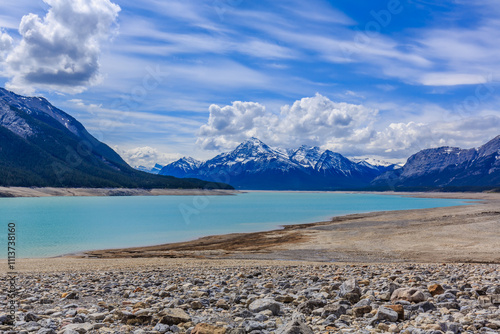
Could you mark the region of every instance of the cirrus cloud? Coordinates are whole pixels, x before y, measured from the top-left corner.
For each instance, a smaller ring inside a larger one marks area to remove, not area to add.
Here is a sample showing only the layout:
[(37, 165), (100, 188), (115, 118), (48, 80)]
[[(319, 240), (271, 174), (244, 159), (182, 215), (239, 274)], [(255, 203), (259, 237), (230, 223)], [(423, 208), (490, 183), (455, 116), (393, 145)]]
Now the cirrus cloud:
[(11, 49), (5, 60), (4, 73), (11, 80), (6, 84), (7, 88), (26, 93), (33, 93), (37, 88), (41, 88), (72, 93), (82, 92), (89, 86), (99, 81), (99, 60), (102, 42), (108, 39), (114, 31), (113, 26), (116, 22), (120, 7), (108, 0), (44, 0), (50, 7), (45, 17), (41, 18), (33, 13), (23, 16), (19, 28), (19, 33), (23, 39)]

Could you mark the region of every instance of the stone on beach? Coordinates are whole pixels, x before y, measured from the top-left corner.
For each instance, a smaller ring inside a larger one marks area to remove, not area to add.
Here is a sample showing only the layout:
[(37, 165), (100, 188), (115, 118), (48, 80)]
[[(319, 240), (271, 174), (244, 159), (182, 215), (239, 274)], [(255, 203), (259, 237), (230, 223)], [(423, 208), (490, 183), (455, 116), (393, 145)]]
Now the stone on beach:
[(298, 313), (294, 313), (292, 316), (292, 320), (287, 323), (281, 327), (277, 329), (276, 334), (314, 334), (314, 331), (305, 323), (305, 319), (304, 316)]
[(437, 295), (443, 294), (445, 291), (443, 287), (439, 284), (432, 284), (434, 285), (430, 285), (428, 288), (429, 291), (433, 297)]
[(218, 327), (205, 323), (199, 323), (201, 324), (197, 324), (191, 332), (191, 334), (224, 334), (226, 333), (226, 329), (222, 327)]
[(374, 318), (374, 320), (386, 320), (392, 322), (396, 322), (398, 319), (398, 313), (389, 307), (381, 306), (378, 310)]
[(391, 300), (393, 302), (400, 300), (403, 300), (417, 303), (422, 302), (426, 300), (426, 298), (422, 291), (418, 289), (414, 288), (401, 288), (397, 289), (392, 293)]
[(405, 315), (404, 308), (403, 306), (398, 304), (399, 305), (386, 305), (386, 307), (391, 309), (397, 313), (398, 315), (398, 320), (403, 320), (405, 319)]
[(280, 304), (272, 299), (269, 298), (265, 299), (267, 298), (263, 299), (258, 299), (251, 303), (248, 307), (250, 311), (255, 313), (260, 312), (266, 310), (270, 310), (273, 314), (274, 315), (278, 315), (280, 311)]
[(180, 323), (182, 323), (189, 322), (191, 319), (189, 315), (182, 309), (178, 308), (173, 308), (171, 309), (166, 309), (161, 312), (160, 311), (160, 316), (162, 316), (160, 322), (164, 324), (171, 325), (176, 325)]

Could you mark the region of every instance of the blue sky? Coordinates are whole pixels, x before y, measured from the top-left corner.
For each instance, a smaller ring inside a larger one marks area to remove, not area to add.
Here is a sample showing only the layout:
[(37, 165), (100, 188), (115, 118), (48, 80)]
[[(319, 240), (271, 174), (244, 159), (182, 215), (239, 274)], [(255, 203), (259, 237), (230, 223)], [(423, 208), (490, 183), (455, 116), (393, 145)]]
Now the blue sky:
[(297, 147), (303, 144), (322, 146), (351, 157), (372, 157), (393, 161), (403, 161), (410, 155), (424, 148), (447, 145), (465, 147), (478, 146), (500, 133), (499, 89), (500, 66), (500, 8), (491, 0), (475, 3), (459, 0), (442, 1), (440, 5), (428, 0), (350, 1), (324, 1), (172, 0), (115, 1), (105, 0), (19, 0), (14, 2), (1, 0), (0, 27), (0, 85), (22, 94), (45, 96), (54, 104), (77, 118), (97, 137), (112, 146), (133, 165), (168, 162), (185, 155), (203, 159), (233, 148), (242, 141), (254, 135), (272, 146)]

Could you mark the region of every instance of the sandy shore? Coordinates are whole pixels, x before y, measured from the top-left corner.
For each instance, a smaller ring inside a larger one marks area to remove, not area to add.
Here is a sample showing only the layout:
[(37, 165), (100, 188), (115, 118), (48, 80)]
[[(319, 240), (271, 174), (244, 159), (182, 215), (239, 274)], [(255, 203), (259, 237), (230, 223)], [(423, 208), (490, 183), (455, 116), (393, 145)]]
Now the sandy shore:
[(329, 221), (307, 224), (286, 226), (284, 229), (266, 232), (230, 234), (204, 237), (193, 241), (154, 246), (94, 251), (74, 256), (82, 258), (156, 258), (239, 259), (270, 260), (295, 260), (333, 262), (413, 262), (500, 263), (500, 193), (410, 193), (401, 195), (424, 197), (472, 199), (481, 200), (473, 205), (428, 209), (377, 212), (336, 217)]
[(167, 195), (190, 196), (224, 195), (231, 195), (239, 192), (238, 191), (230, 190), (217, 190), (195, 189), (130, 189), (108, 188), (54, 188), (50, 187), (42, 188), (10, 187), (0, 187), (0, 197), (33, 197), (76, 196), (154, 196)]

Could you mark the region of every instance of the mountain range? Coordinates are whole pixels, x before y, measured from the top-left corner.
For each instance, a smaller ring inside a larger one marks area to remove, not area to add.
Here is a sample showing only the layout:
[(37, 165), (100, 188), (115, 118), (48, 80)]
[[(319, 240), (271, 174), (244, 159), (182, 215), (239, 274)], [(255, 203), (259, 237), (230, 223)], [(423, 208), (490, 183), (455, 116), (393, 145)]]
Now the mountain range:
[[(107, 145), (99, 141), (88, 132), (81, 123), (63, 111), (50, 104), (46, 99), (39, 97), (25, 97), (0, 88), (0, 186), (57, 187), (116, 187), (139, 188), (202, 188), (208, 185), (206, 181), (176, 178), (169, 176), (158, 176), (138, 171), (129, 166), (120, 156)], [(210, 187), (232, 188), (227, 185), (210, 183)]]
[(500, 189), (500, 135), (478, 148), (466, 149), (447, 147), (425, 149), (411, 156), (404, 166), (375, 162), (369, 159), (359, 160), (349, 159), (338, 153), (316, 147), (302, 146), (296, 149), (273, 148), (254, 137), (242, 143), (231, 152), (223, 153), (207, 161), (199, 161), (189, 157), (182, 158), (164, 167), (157, 164), (152, 170), (141, 166), (133, 169), (112, 149), (92, 136), (81, 123), (63, 111), (55, 107), (42, 97), (25, 97), (0, 88), (0, 186), (57, 187), (117, 187), (140, 188), (202, 188), (207, 187), (233, 189), (229, 184), (239, 189), (274, 190), (442, 190), (446, 191)]
[(159, 174), (180, 177), (194, 177), (209, 181), (213, 181), (229, 183), (238, 189), (279, 190), (331, 190), (360, 188), (368, 186), (373, 179), (385, 172), (397, 168), (397, 165), (373, 165), (365, 161), (352, 161), (338, 153), (316, 147), (302, 146), (297, 149), (272, 148), (255, 137), (242, 143), (231, 152), (223, 153), (205, 162), (199, 161), (189, 157), (182, 158), (162, 168)]
[(500, 135), (478, 148), (464, 149), (453, 147), (445, 147), (426, 149), (411, 156), (403, 166), (366, 160), (351, 160), (338, 153), (316, 147), (301, 146), (297, 149), (272, 148), (255, 137), (241, 144), (233, 151), (221, 154), (205, 162), (186, 157), (180, 159), (162, 168), (159, 174), (180, 177), (194, 177), (206, 180), (228, 182), (238, 189), (261, 190), (391, 190), (405, 191), (422, 190), (441, 190), (446, 191), (495, 189), (500, 187)]
[(371, 186), (399, 190), (427, 190), (431, 189), (452, 190), (479, 190), (500, 187), (500, 135), (478, 148), (464, 149), (453, 147), (442, 147), (423, 150), (411, 156), (402, 168), (380, 175), (371, 182)]

